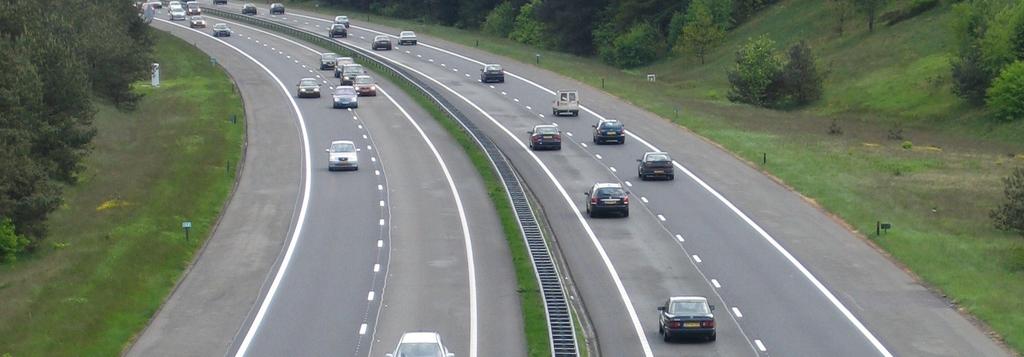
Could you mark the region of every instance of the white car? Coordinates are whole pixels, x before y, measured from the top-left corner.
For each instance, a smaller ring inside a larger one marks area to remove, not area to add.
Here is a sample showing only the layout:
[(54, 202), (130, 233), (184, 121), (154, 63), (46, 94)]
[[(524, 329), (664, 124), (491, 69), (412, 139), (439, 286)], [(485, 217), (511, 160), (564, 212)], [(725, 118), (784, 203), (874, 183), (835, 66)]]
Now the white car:
[(348, 28), (350, 27), (350, 23), (348, 17), (346, 16), (336, 16), (334, 19), (334, 23), (337, 24), (341, 24)]
[(385, 354), (388, 357), (455, 357), (454, 353), (449, 352), (442, 342), (441, 337), (437, 332), (411, 332), (403, 334), (394, 352)]
[(574, 117), (579, 115), (579, 110), (578, 91), (574, 90), (557, 90), (556, 97), (552, 105), (552, 115), (555, 116), (566, 114)]
[(400, 45), (417, 45), (417, 38), (416, 34), (412, 31), (402, 31), (399, 36), (398, 43)]
[(174, 21), (176, 20), (185, 21), (187, 16), (186, 11), (180, 6), (171, 6), (169, 10), (170, 20)]
[(326, 150), (328, 153), (328, 167), (329, 171), (342, 170), (358, 170), (358, 152), (356, 146), (352, 141), (344, 140), (332, 141), (331, 146)]

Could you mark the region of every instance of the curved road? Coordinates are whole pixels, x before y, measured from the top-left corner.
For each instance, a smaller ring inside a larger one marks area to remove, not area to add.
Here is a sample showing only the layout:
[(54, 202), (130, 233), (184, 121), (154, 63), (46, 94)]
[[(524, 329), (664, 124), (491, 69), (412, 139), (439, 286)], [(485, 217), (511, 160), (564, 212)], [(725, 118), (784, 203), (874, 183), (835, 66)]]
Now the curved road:
[[(882, 355), (945, 356), (1008, 356), (1007, 351), (865, 242), (800, 197), (719, 148), (660, 118), (572, 80), (470, 48), (421, 36), (419, 46), (397, 46), (394, 51), (378, 52), (384, 59), (422, 75), (492, 136), (524, 176), (546, 213), (597, 334), (599, 350), (609, 356), (665, 355), (702, 355), (859, 356)], [(717, 306), (720, 338), (714, 343), (662, 343), (658, 339), (654, 307), (675, 293), (707, 295)], [(581, 216), (582, 192), (596, 181), (624, 182), (633, 193), (635, 213), (626, 219), (591, 219)], [(635, 158), (656, 148), (670, 152), (677, 161), (677, 180), (670, 182), (640, 182), (635, 176)], [(557, 122), (569, 139), (561, 152), (531, 153), (525, 147), (526, 131), (535, 124)], [(589, 139), (590, 125), (603, 117), (623, 119), (630, 133), (624, 146), (594, 146)], [(580, 88), (587, 108), (578, 118), (550, 118), (551, 89)], [(260, 16), (316, 32), (326, 32), (327, 16), (298, 11), (279, 16), (266, 16), (262, 8)], [(350, 37), (340, 41), (366, 48), (374, 35), (399, 31), (354, 20)], [(476, 79), (483, 62), (504, 64), (507, 83), (486, 85)], [(222, 8), (238, 10), (238, 2)]]

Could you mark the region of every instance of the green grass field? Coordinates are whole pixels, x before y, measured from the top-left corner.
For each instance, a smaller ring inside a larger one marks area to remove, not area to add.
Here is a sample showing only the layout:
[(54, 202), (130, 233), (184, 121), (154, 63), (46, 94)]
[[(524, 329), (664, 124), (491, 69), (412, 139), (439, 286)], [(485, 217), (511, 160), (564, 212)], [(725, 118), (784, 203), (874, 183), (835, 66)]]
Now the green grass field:
[[(147, 94), (134, 112), (124, 113), (102, 104), (94, 121), (99, 131), (78, 185), (66, 188), (65, 203), (48, 221), (49, 233), (40, 250), (0, 269), (0, 355), (23, 356), (117, 356), (160, 306), (209, 234), (233, 186), (237, 164), (240, 160), (244, 128), (242, 103), (229, 77), (203, 53), (173, 36), (156, 31), (155, 55), (161, 66), (162, 87), (153, 90), (147, 82), (138, 83), (138, 91)], [(194, 222), (190, 241), (185, 242), (180, 223), (186, 219)], [(238, 115), (238, 124), (228, 122), (231, 115)]]
[[(1024, 121), (1008, 124), (988, 122), (979, 110), (966, 106), (950, 92), (949, 51), (953, 41), (948, 25), (951, 15), (948, 2), (915, 18), (890, 27), (880, 23), (870, 35), (863, 17), (856, 17), (841, 37), (831, 30), (832, 24), (823, 0), (783, 0), (729, 33), (703, 66), (694, 58), (678, 55), (636, 70), (620, 70), (605, 65), (596, 59), (538, 49), (473, 31), (371, 15), (370, 22), (414, 31), (480, 49), (533, 65), (535, 52), (543, 55), (539, 66), (601, 89), (603, 78), (606, 91), (717, 142), (741, 158), (759, 164), (764, 153), (770, 158), (767, 165), (756, 164), (865, 234), (930, 285), (995, 330), (1014, 350), (1024, 351), (1024, 271), (1024, 238), (993, 229), (988, 213), (1003, 199), (1001, 178), (1024, 163)], [(777, 41), (780, 50), (798, 40), (807, 40), (819, 57), (819, 65), (829, 71), (823, 99), (803, 110), (775, 111), (728, 103), (726, 72), (733, 62), (735, 49), (748, 38), (765, 34)], [(368, 14), (342, 9), (314, 8), (309, 1), (296, 1), (295, 6), (329, 15), (347, 14), (356, 22), (367, 20)], [(873, 235), (877, 220), (893, 222), (895, 229), (880, 238)], [(833, 119), (844, 129), (840, 136), (826, 134)], [(889, 140), (889, 131), (902, 131), (903, 139)], [(648, 71), (659, 75), (656, 83), (645, 82)], [(909, 2), (900, 0), (891, 2), (889, 10)], [(903, 140), (913, 143), (910, 149), (901, 148)]]

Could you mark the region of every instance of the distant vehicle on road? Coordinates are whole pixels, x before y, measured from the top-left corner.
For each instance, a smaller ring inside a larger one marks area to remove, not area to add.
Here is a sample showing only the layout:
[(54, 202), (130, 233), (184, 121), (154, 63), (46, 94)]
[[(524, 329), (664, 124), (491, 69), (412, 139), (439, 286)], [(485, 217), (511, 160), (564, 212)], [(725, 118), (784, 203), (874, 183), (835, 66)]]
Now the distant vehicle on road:
[(191, 28), (206, 28), (206, 23), (205, 19), (201, 16), (194, 16), (190, 17), (189, 22)]
[(174, 0), (176, 1), (169, 1), (168, 3), (168, 7), (182, 7), (182, 3), (180, 1)]
[(272, 3), (269, 8), (269, 12), (271, 15), (280, 14), (285, 14), (285, 6), (281, 3)]
[(317, 98), (321, 97), (320, 84), (315, 78), (308, 77), (306, 78), (302, 78), (297, 85), (297, 89), (298, 91), (297, 96), (300, 98), (305, 98), (310, 97)]
[(610, 212), (619, 214), (623, 217), (629, 217), (629, 199), (628, 194), (619, 183), (596, 183), (590, 190), (585, 192), (586, 200), (586, 211), (590, 217), (595, 217), (600, 214)]
[(251, 3), (247, 3), (243, 5), (241, 12), (244, 15), (248, 14), (251, 15), (257, 15), (258, 11), (255, 5)]
[(593, 129), (593, 143), (598, 144), (613, 142), (620, 144), (624, 144), (625, 141), (624, 126), (620, 121), (612, 119), (600, 119), (596, 124), (592, 125)]
[(355, 145), (352, 141), (344, 140), (335, 140), (337, 141), (332, 141), (330, 147), (326, 150), (328, 153), (328, 167), (329, 171), (342, 170), (358, 170), (358, 153)]
[(213, 37), (231, 37), (232, 31), (227, 24), (223, 23), (218, 23), (213, 26)]
[(197, 15), (201, 15), (202, 11), (200, 7), (199, 8), (199, 3), (195, 1), (188, 1), (187, 3), (186, 1), (184, 8), (186, 9), (187, 15), (192, 16)]
[(320, 54), (320, 70), (327, 70), (334, 69), (337, 65), (337, 54), (329, 52)]
[(185, 10), (179, 6), (170, 6), (169, 11), (170, 21), (182, 21), (186, 20), (187, 15)]
[(706, 297), (694, 296), (678, 296), (669, 298), (662, 306), (658, 306), (659, 316), (659, 332), (667, 342), (676, 337), (702, 337), (709, 341), (715, 341), (717, 337), (715, 319), (713, 314), (714, 306), (708, 304)]
[(347, 16), (336, 16), (334, 20), (335, 25), (336, 24), (341, 24), (345, 26), (345, 28), (349, 28), (350, 24), (349, 20)]
[(226, 0), (214, 0), (213, 3), (213, 4), (218, 5), (225, 5), (229, 2)]
[(433, 332), (412, 332), (403, 334), (393, 353), (385, 353), (385, 357), (455, 357), (454, 353), (449, 352), (443, 343), (440, 334)]
[(355, 64), (354, 59), (350, 57), (339, 57), (337, 60), (334, 73), (334, 78), (340, 78), (341, 76), (343, 66), (350, 64)]
[(555, 125), (548, 125), (536, 125), (532, 130), (528, 131), (530, 135), (529, 147), (533, 150), (549, 149), (556, 150), (560, 150), (562, 141), (561, 138), (561, 132)]
[(155, 9), (162, 9), (163, 7), (163, 3), (160, 1), (152, 1), (145, 4)]
[(367, 75), (360, 75), (355, 77), (353, 85), (357, 92), (358, 96), (377, 96), (377, 88), (373, 78)]
[(371, 46), (371, 50), (392, 50), (392, 42), (386, 35), (382, 35), (375, 36)]
[(349, 86), (353, 85), (356, 76), (365, 74), (365, 71), (361, 65), (357, 64), (347, 64), (343, 65), (340, 77), (341, 78), (340, 85), (345, 86)]
[(329, 30), (329, 38), (333, 38), (337, 37), (346, 38), (348, 37), (348, 32), (346, 27), (342, 24), (332, 24)]
[(480, 81), (484, 83), (493, 82), (504, 83), (504, 72), (501, 65), (495, 64), (485, 64), (481, 71), (480, 77)]
[(557, 116), (564, 114), (567, 114), (574, 117), (579, 115), (579, 110), (578, 91), (574, 90), (557, 90), (556, 97), (552, 105), (552, 115)]
[(333, 96), (333, 108), (358, 108), (358, 94), (353, 86), (339, 86), (335, 88)]
[(418, 41), (416, 34), (412, 31), (402, 31), (399, 36), (398, 43), (400, 45), (416, 45)]
[(668, 153), (664, 152), (646, 152), (638, 162), (638, 168), (637, 172), (638, 176), (641, 180), (648, 180), (654, 178), (663, 178), (669, 180), (674, 180), (674, 170), (672, 160)]

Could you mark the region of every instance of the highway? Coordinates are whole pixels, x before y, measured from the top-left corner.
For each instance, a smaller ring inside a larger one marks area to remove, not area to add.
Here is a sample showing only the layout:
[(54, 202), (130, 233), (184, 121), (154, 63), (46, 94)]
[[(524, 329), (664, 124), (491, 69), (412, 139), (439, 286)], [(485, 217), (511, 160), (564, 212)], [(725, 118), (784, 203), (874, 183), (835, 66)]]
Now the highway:
[[(855, 234), (797, 194), (710, 143), (677, 126), (601, 92), (531, 66), (420, 35), (421, 44), (378, 53), (388, 61), (421, 74), (491, 136), (519, 170), (540, 203), (559, 244), (596, 334), (601, 354), (610, 356), (677, 355), (735, 356), (750, 355), (806, 356), (865, 356), (876, 355), (951, 356), (996, 356), (1009, 354), (950, 307)], [(714, 343), (664, 343), (658, 339), (655, 307), (672, 295), (705, 295), (715, 304), (720, 338)], [(633, 194), (633, 212), (629, 218), (590, 219), (582, 216), (583, 191), (597, 181), (623, 182)], [(676, 181), (647, 182), (636, 179), (634, 162), (644, 151), (665, 150), (676, 159)], [(562, 151), (533, 153), (525, 147), (526, 131), (537, 123), (557, 123), (567, 139)], [(594, 146), (590, 140), (590, 125), (603, 117), (621, 119), (629, 132), (625, 145)], [(586, 110), (577, 118), (550, 117), (551, 89), (580, 88)], [(259, 16), (326, 34), (327, 16), (295, 11), (279, 16), (267, 16), (262, 9)], [(353, 20), (350, 37), (339, 41), (365, 48), (379, 31), (393, 35), (399, 31)], [(506, 83), (485, 85), (478, 82), (478, 69), (485, 63), (501, 63), (506, 69)], [(237, 10), (240, 2), (220, 7)]]
[[(209, 36), (209, 30), (193, 31), (178, 24), (156, 19), (154, 26), (200, 45), (233, 74), (261, 66), (273, 80), (257, 82), (235, 76), (240, 88), (271, 85), (282, 89), (245, 98), (247, 107), (273, 105), (293, 112), (264, 120), (289, 126), (269, 136), (297, 138), (303, 148), (292, 155), (291, 170), (301, 172), (293, 215), (264, 215), (260, 218), (289, 222), (288, 233), (263, 249), (279, 256), (262, 275), (246, 276), (258, 290), (228, 291), (194, 281), (210, 280), (190, 272), (154, 319), (154, 326), (147, 329), (129, 351), (130, 355), (179, 355), (184, 350), (193, 355), (237, 354), (242, 355), (380, 355), (394, 347), (401, 333), (409, 331), (440, 331), (450, 349), (462, 357), (506, 351), (519, 355), (526, 354), (512, 262), (494, 209), (489, 201), (465, 197), (485, 197), (487, 191), (465, 153), (430, 116), (390, 83), (379, 78), (379, 95), (361, 98), (358, 110), (331, 109), (330, 89), (337, 84), (330, 71), (318, 71), (320, 50), (234, 25), (235, 35), (217, 40)], [(332, 140), (353, 140), (359, 148), (359, 171), (328, 172), (324, 150)], [(294, 99), (294, 85), (303, 77), (316, 77), (324, 83), (322, 99)], [(236, 296), (231, 314), (205, 307), (225, 300), (225, 295)], [(250, 142), (249, 147), (273, 151), (273, 141)], [(204, 319), (219, 321), (205, 331), (195, 321)], [(245, 263), (245, 256), (234, 255), (232, 263)], [(205, 253), (196, 265), (210, 264)], [(188, 313), (193, 319), (177, 318), (180, 313)], [(209, 245), (219, 245), (217, 232)], [(252, 62), (234, 63), (244, 56)], [(261, 127), (250, 127), (250, 131), (263, 132)], [(192, 342), (198, 336), (207, 343)], [(475, 316), (482, 310), (485, 320)]]

